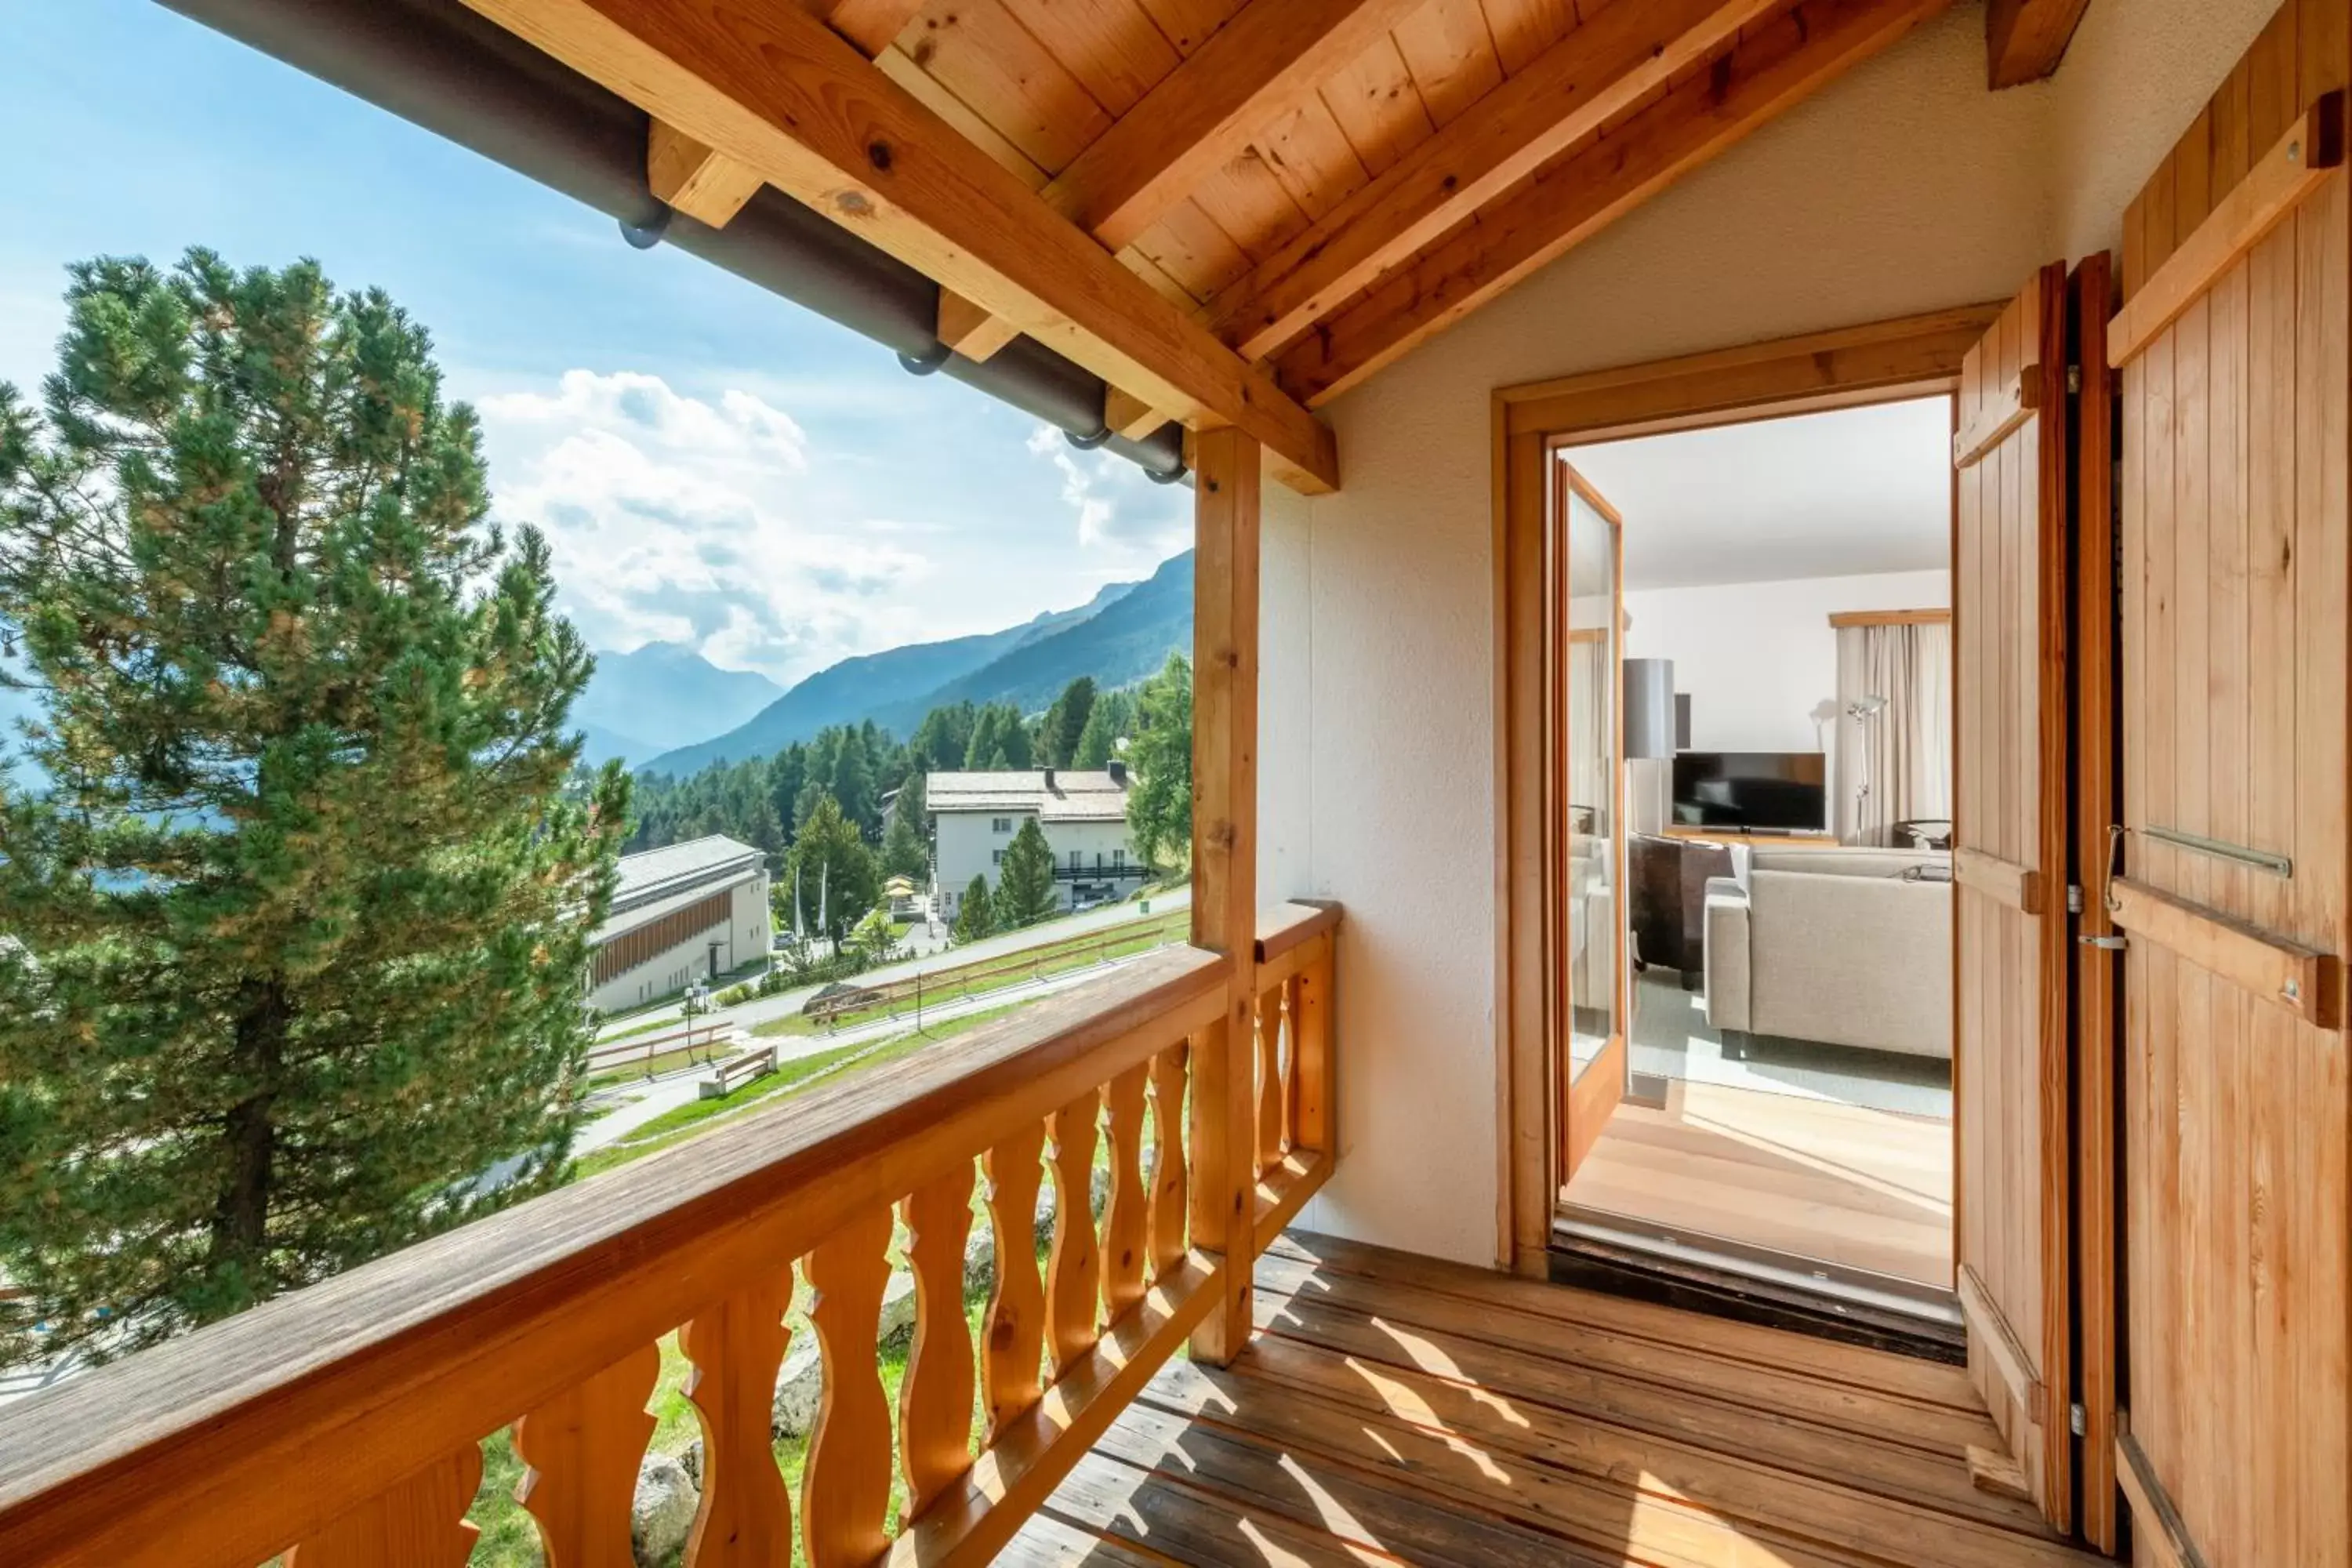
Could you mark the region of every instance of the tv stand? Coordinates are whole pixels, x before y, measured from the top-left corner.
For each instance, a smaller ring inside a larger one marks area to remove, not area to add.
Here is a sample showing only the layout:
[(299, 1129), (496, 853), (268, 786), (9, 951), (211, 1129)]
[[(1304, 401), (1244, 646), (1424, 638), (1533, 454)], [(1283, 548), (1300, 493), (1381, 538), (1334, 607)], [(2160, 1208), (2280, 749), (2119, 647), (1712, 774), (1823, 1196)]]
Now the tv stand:
[(1721, 827), (1685, 824), (1672, 824), (1664, 827), (1663, 836), (1674, 838), (1730, 844), (1833, 846), (1839, 843), (1834, 834), (1821, 830)]

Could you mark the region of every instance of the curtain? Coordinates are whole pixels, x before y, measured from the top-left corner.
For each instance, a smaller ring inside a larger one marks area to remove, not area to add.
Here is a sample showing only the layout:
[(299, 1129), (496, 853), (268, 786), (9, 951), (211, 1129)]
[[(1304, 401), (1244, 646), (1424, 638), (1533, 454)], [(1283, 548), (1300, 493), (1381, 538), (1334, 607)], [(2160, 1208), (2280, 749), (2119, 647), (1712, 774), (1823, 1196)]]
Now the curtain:
[(1890, 844), (1897, 822), (1950, 818), (1951, 812), (1952, 680), (1952, 631), (1948, 622), (1853, 626), (1838, 628), (1837, 800), (1835, 820), (1839, 841), (1850, 844)]

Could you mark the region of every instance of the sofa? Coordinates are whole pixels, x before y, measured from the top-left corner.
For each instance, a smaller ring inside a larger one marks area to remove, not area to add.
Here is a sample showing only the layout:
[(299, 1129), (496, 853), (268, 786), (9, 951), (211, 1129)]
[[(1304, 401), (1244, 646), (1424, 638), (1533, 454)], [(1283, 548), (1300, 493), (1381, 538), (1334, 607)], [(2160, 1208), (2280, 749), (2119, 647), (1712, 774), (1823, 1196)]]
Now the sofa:
[(1705, 1005), (1707, 1017), (1734, 1054), (1744, 1054), (1749, 1036), (1777, 1037), (1948, 1059), (1953, 1051), (1952, 888), (1948, 853), (1826, 846), (1799, 848), (1734, 847), (1732, 876), (1710, 879), (1706, 893)]

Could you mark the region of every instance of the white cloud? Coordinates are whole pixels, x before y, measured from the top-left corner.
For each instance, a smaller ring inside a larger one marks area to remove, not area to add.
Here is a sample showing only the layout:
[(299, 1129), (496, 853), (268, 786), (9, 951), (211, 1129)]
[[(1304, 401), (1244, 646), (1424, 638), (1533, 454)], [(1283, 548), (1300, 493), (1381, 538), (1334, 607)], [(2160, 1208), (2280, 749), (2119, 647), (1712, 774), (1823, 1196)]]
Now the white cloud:
[(1072, 447), (1060, 431), (1040, 423), (1026, 440), (1029, 452), (1047, 458), (1062, 477), (1061, 500), (1076, 511), (1079, 543), (1087, 547), (1112, 546), (1123, 552), (1140, 552), (1157, 559), (1183, 547), (1190, 538), (1189, 492), (1178, 487), (1155, 485), (1136, 465), (1108, 451), (1083, 453)]
[(571, 370), (553, 393), (515, 392), (482, 399), (498, 517), (537, 525), (550, 536), (564, 607), (595, 647), (625, 647), (651, 640), (689, 643), (725, 667), (757, 668), (789, 682), (842, 657), (896, 641), (909, 617), (897, 607), (894, 592), (927, 571), (926, 557), (868, 534), (832, 531), (810, 520), (804, 493), (814, 458), (807, 433), (788, 413), (745, 391), (727, 390), (714, 402), (679, 394), (658, 375)]

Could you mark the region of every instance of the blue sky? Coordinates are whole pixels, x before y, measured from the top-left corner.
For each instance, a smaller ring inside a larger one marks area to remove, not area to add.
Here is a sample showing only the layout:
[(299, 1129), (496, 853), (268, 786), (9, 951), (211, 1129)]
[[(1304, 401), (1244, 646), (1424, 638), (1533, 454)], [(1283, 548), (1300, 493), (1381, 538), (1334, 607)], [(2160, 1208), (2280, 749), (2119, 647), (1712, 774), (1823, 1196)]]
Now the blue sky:
[(0, 226), (0, 378), (31, 393), (52, 363), (65, 264), (95, 254), (140, 254), (164, 262), (202, 243), (240, 267), (315, 257), (341, 287), (381, 286), (432, 331), (450, 393), (482, 408), (499, 517), (542, 525), (554, 540), (566, 608), (596, 647), (675, 640), (788, 683), (849, 654), (994, 627), (1087, 599), (1102, 583), (1138, 577), (1189, 541), (1188, 491), (1154, 486), (1119, 459), (1077, 452), (1031, 419), (943, 377), (911, 378), (884, 349), (674, 248), (630, 249), (610, 219), (145, 0), (0, 0), (9, 89), (0, 95), (0, 145), (12, 149), (8, 222)]

